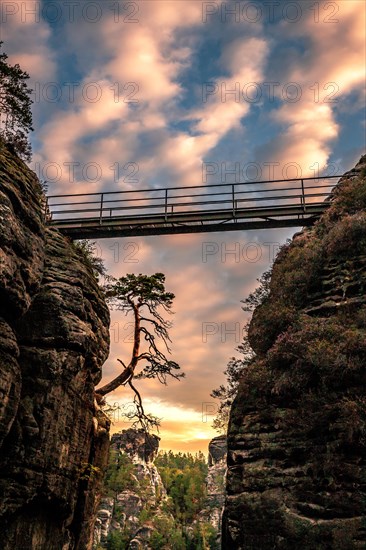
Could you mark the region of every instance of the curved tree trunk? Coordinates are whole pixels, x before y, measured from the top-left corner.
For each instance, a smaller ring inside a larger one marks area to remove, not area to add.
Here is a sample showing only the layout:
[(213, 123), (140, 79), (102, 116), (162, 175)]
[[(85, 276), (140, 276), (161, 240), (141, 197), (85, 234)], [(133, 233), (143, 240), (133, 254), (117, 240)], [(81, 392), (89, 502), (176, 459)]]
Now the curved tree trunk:
[(119, 386), (124, 384), (133, 377), (136, 366), (137, 366), (140, 349), (141, 334), (140, 319), (139, 309), (137, 305), (133, 304), (133, 309), (135, 321), (134, 336), (134, 343), (131, 361), (129, 364), (117, 377), (107, 384), (96, 390), (96, 394), (103, 396), (113, 391), (119, 387)]

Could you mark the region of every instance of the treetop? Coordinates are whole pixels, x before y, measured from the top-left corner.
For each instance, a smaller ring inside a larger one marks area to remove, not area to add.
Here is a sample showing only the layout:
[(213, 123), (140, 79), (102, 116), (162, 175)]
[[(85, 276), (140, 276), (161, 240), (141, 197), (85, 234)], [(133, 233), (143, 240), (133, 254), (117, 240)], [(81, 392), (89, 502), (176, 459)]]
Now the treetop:
[(108, 298), (115, 298), (121, 301), (131, 302), (132, 300), (137, 306), (148, 305), (153, 306), (162, 305), (166, 311), (171, 309), (175, 294), (165, 291), (165, 275), (162, 273), (156, 273), (152, 275), (134, 274), (128, 274), (117, 279), (111, 284), (107, 285), (106, 293)]

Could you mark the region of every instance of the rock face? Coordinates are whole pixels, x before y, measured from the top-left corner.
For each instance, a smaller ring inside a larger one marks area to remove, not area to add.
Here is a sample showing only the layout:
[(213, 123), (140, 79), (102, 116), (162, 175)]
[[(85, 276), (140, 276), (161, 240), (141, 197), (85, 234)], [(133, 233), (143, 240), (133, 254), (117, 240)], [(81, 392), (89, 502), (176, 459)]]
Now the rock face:
[(105, 497), (101, 499), (97, 513), (97, 517), (94, 528), (94, 534), (93, 538), (94, 542), (94, 547), (97, 547), (102, 541), (106, 541), (109, 533), (112, 528), (112, 520), (114, 508), (114, 498), (110, 497)]
[(56, 231), (46, 228), (43, 220), (42, 191), (35, 174), (0, 142), (0, 473), (0, 545), (3, 550), (24, 549), (87, 549), (91, 547), (91, 535), (102, 468), (106, 465), (109, 443), (109, 423), (94, 401), (94, 387), (101, 379), (101, 367), (109, 352), (109, 312), (92, 271), (71, 243)]
[(211, 467), (216, 466), (214, 465), (225, 463), (226, 458), (227, 454), (227, 439), (225, 435), (221, 435), (214, 438), (210, 441), (208, 451), (209, 451), (208, 458), (208, 466)]
[(204, 509), (200, 514), (200, 518), (204, 521), (212, 525), (218, 534), (217, 543), (217, 548), (221, 547), (220, 543), (221, 539), (222, 515), (225, 497), (225, 482), (227, 455), (227, 440), (226, 435), (221, 435), (211, 440), (209, 444), (207, 484), (207, 502)]
[(366, 488), (365, 484), (366, 458), (366, 392), (366, 155), (354, 170), (343, 177), (334, 192), (331, 206), (315, 226), (296, 235), (291, 243), (283, 247), (275, 261), (268, 294), (254, 312), (249, 331), (249, 341), (257, 356), (243, 375), (232, 409), (228, 437), (227, 495), (223, 523), (223, 549), (257, 549), (348, 550), (366, 547)]
[(144, 464), (153, 463), (153, 462), (157, 455), (159, 450), (159, 437), (152, 434), (148, 434), (142, 429), (129, 429), (113, 435), (111, 441), (111, 449), (120, 450), (126, 453), (131, 459), (133, 461), (138, 464)]
[(209, 447), (207, 485), (207, 508), (209, 512), (207, 520), (220, 534), (221, 532), (221, 523), (225, 494), (225, 483), (227, 452), (227, 440), (225, 435), (224, 435), (215, 438), (210, 442)]
[(148, 540), (154, 530), (150, 524), (145, 524), (140, 516), (143, 511), (153, 510), (156, 515), (160, 513), (160, 505), (166, 497), (166, 491), (154, 462), (159, 450), (159, 444), (160, 438), (152, 434), (147, 434), (143, 429), (129, 429), (113, 435), (111, 439), (111, 450), (117, 463), (121, 453), (129, 458), (133, 466), (126, 488), (112, 498), (108, 497), (102, 499), (98, 512), (94, 536), (94, 547), (104, 547), (109, 534), (117, 531), (125, 534), (129, 550), (136, 548), (142, 549), (149, 548)]
[[(111, 443), (111, 448), (126, 453), (129, 457), (135, 466), (135, 475), (139, 484), (145, 484), (144, 496), (148, 498), (148, 506), (153, 507), (157, 506), (159, 500), (166, 495), (166, 491), (164, 487), (159, 473), (154, 463), (154, 459), (158, 456), (160, 438), (153, 434), (148, 434), (142, 429), (128, 429), (112, 436)], [(116, 500), (121, 499), (121, 494)]]

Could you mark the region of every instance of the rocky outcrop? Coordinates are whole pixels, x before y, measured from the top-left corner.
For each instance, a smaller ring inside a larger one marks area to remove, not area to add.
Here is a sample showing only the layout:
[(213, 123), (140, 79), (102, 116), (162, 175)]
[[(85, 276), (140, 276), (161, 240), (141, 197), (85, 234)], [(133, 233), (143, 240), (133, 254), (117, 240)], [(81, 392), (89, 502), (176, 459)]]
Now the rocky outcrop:
[(112, 498), (108, 497), (103, 498), (97, 514), (94, 537), (94, 548), (100, 545), (104, 547), (107, 541), (108, 535), (116, 531), (124, 534), (127, 540), (129, 549), (138, 548), (144, 549), (149, 547), (148, 542), (151, 535), (155, 530), (149, 522), (145, 523), (141, 516), (142, 512), (151, 511), (150, 515), (160, 515), (160, 505), (166, 497), (166, 491), (154, 461), (158, 453), (160, 438), (155, 435), (146, 433), (143, 429), (129, 429), (113, 435), (111, 439), (111, 458), (117, 465), (121, 455), (128, 457), (128, 461), (133, 467), (128, 477), (124, 483), (125, 487)]
[(209, 444), (208, 451), (208, 467), (211, 468), (216, 465), (225, 463), (226, 458), (227, 454), (227, 439), (226, 435), (221, 435), (212, 439)]
[(102, 542), (106, 541), (110, 532), (112, 528), (112, 523), (114, 507), (114, 498), (110, 497), (103, 497), (100, 502), (96, 520), (94, 527), (94, 532), (93, 536), (94, 548), (96, 548)]
[(232, 408), (228, 437), (227, 495), (223, 523), (223, 549), (257, 549), (348, 550), (366, 547), (366, 492), (365, 479), (366, 457), (366, 392), (366, 155), (353, 171), (344, 176), (333, 193), (331, 206), (314, 226), (296, 235), (292, 242), (282, 248), (274, 264), (268, 292), (254, 313), (249, 329), (249, 341), (257, 356), (244, 373)]
[(160, 438), (153, 434), (148, 434), (142, 429), (129, 429), (113, 435), (111, 441), (111, 449), (120, 452), (125, 452), (135, 466), (134, 473), (139, 483), (146, 485), (144, 495), (148, 499), (146, 503), (151, 507), (155, 507), (160, 499), (166, 494), (160, 475), (154, 463), (154, 459), (158, 456)]
[(0, 545), (3, 550), (24, 549), (70, 550), (91, 548), (91, 535), (102, 468), (106, 465), (109, 443), (109, 422), (94, 401), (94, 388), (101, 378), (101, 367), (109, 352), (109, 312), (92, 271), (71, 243), (56, 231), (45, 227), (41, 186), (34, 173), (0, 142), (0, 458)]
[(202, 511), (200, 512), (198, 520), (202, 523), (206, 523), (211, 524), (217, 534), (217, 538), (215, 548), (221, 548), (221, 539), (222, 515), (225, 497), (225, 483), (227, 452), (227, 440), (226, 435), (221, 435), (212, 439), (209, 444), (208, 452), (208, 471), (206, 480), (207, 486), (207, 493), (206, 502)]
[(123, 430), (119, 433), (113, 434), (111, 441), (111, 449), (124, 452), (137, 464), (145, 464), (152, 463), (157, 456), (159, 449), (159, 444), (160, 438), (155, 435), (146, 433), (143, 429), (129, 429), (127, 430)]
[(209, 447), (208, 473), (207, 476), (207, 503), (206, 508), (208, 512), (207, 520), (220, 534), (221, 530), (221, 518), (224, 504), (225, 490), (226, 460), (227, 462), (227, 442), (226, 435), (222, 435), (215, 438), (210, 442)]

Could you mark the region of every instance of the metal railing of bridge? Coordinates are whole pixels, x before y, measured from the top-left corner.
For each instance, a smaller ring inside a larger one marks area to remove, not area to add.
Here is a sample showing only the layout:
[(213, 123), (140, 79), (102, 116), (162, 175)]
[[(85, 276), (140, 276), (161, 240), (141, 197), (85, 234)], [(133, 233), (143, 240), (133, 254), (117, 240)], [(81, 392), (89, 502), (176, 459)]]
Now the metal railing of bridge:
[(255, 208), (264, 209), (299, 205), (303, 213), (307, 214), (307, 207), (323, 201), (329, 197), (335, 184), (333, 180), (343, 176), (323, 176), (315, 178), (303, 178), (288, 180), (277, 180), (192, 186), (188, 187), (168, 187), (156, 189), (147, 189), (116, 191), (109, 191), (97, 193), (82, 193), (63, 195), (54, 195), (47, 197), (46, 209), (48, 221), (97, 220), (100, 225), (107, 219), (116, 218), (143, 218), (154, 214), (162, 217), (167, 223), (174, 214), (199, 212), (206, 213), (220, 211), (228, 211), (234, 219), (239, 212)]
[(53, 195), (48, 197), (45, 208), (46, 219), (49, 225), (55, 227), (73, 239), (84, 239), (222, 231), (287, 227), (299, 227), (312, 224), (322, 213), (328, 207), (336, 181), (343, 177), (334, 175), (283, 180), (273, 180), (178, 187), (171, 187), (117, 191), (105, 191), (98, 193), (81, 193), (62, 195)]

